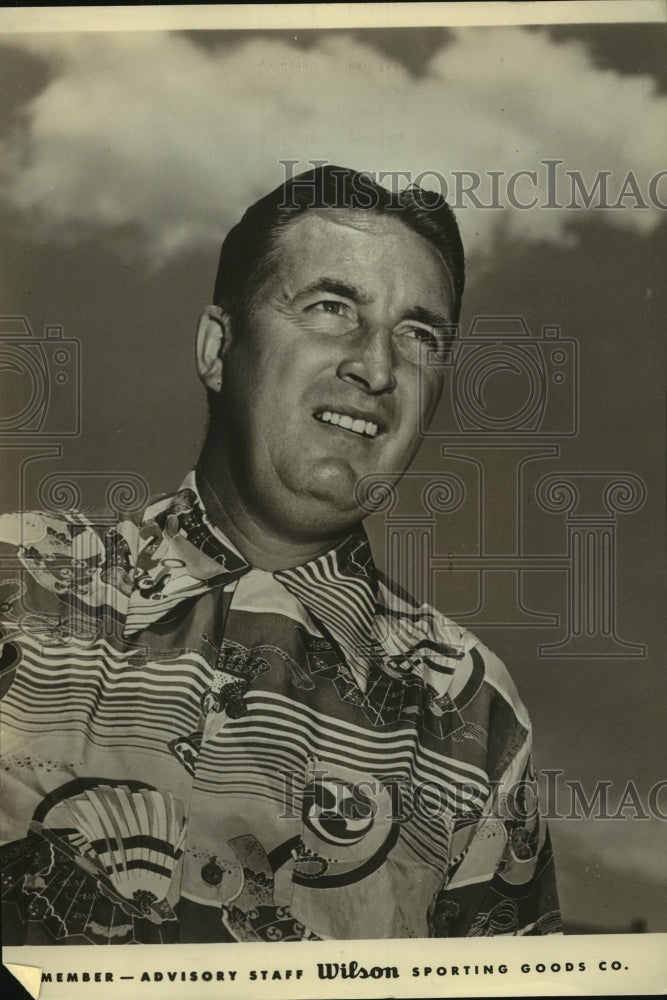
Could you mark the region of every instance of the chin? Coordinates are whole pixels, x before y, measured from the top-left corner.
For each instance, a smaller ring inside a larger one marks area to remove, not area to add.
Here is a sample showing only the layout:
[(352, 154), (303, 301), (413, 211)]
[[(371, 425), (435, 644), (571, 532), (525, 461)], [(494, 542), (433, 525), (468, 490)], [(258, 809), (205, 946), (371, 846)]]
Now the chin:
[(299, 511), (299, 520), (302, 525), (317, 526), (325, 530), (330, 529), (340, 530), (346, 526), (353, 524), (361, 520), (365, 513), (360, 507), (354, 491), (329, 491), (310, 489), (307, 495), (294, 504), (294, 512)]
[(361, 509), (357, 501), (354, 489), (335, 489), (331, 483), (328, 489), (321, 483), (316, 484), (311, 481), (306, 488), (291, 493), (291, 501), (278, 510), (274, 507), (271, 513), (274, 522), (281, 522), (283, 532), (293, 538), (310, 541), (329, 538), (351, 531), (365, 516), (368, 512)]
[(307, 478), (300, 486), (305, 494), (321, 504), (331, 507), (332, 511), (349, 512), (359, 512), (359, 507), (357, 499), (357, 486), (360, 476), (347, 462), (327, 460), (310, 469)]
[(272, 513), (272, 523), (284, 537), (296, 542), (317, 542), (342, 537), (352, 531), (361, 521), (365, 515), (354, 502), (345, 508), (329, 501), (313, 497), (307, 498), (301, 497), (296, 499), (289, 509), (278, 512), (274, 509)]

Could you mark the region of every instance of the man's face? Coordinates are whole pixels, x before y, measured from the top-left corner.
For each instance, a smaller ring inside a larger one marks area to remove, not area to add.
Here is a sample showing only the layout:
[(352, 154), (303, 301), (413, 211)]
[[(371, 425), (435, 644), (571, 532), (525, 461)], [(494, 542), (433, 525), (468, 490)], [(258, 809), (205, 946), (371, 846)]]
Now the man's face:
[[(326, 538), (352, 525), (363, 515), (354, 492), (360, 478), (372, 473), (394, 480), (409, 465), (420, 443), (420, 426), (428, 426), (443, 386), (439, 367), (426, 365), (422, 341), (433, 342), (434, 328), (450, 323), (453, 295), (448, 270), (432, 245), (394, 217), (339, 210), (328, 212), (311, 210), (289, 225), (279, 237), (278, 262), (257, 293), (241, 330), (235, 326), (223, 355), (223, 382), (219, 421), (214, 428), (238, 493), (249, 512), (280, 535), (297, 538)], [(446, 331), (435, 331), (440, 343)]]

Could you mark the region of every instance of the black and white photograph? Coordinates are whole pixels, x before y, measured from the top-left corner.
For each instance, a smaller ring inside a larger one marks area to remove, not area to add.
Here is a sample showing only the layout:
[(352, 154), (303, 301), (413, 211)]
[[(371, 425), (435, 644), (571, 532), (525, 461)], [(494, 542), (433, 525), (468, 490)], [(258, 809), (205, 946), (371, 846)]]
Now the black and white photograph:
[(273, 998), (647, 994), (664, 990), (667, 923), (665, 677), (665, 279), (667, 187), (665, 8), (649, 2), (548, 4), (334, 4), (64, 8), (0, 10), (0, 462), (0, 844), (3, 961), (19, 998)]

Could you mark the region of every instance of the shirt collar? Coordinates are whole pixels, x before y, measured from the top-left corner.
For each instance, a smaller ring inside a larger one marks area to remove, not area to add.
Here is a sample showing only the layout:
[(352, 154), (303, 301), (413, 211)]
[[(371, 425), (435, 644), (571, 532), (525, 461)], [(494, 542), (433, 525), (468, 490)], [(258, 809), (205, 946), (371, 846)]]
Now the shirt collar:
[(368, 668), (368, 658), (371, 646), (371, 631), (376, 608), (377, 592), (377, 575), (367, 535), (360, 526), (338, 546), (304, 564), (273, 574), (302, 603), (316, 623), (331, 635), (339, 647), (358, 686), (365, 691)]
[(194, 472), (190, 472), (177, 492), (152, 504), (145, 511), (139, 532), (138, 548), (124, 632), (125, 636), (134, 634), (158, 621), (185, 599), (197, 596), (214, 587), (229, 584), (250, 570), (249, 564), (224, 535), (209, 521), (197, 489)]
[[(139, 544), (124, 633), (128, 637), (161, 619), (185, 599), (195, 597), (214, 587), (224, 586), (250, 571), (250, 565), (220, 530), (209, 520), (196, 484), (195, 473), (191, 471), (177, 492), (156, 502), (146, 509), (139, 532)], [(309, 562), (273, 574), (275, 579), (300, 601), (318, 626), (330, 634), (341, 650), (356, 682), (364, 691), (377, 593), (377, 575), (368, 538), (360, 525), (342, 543)]]

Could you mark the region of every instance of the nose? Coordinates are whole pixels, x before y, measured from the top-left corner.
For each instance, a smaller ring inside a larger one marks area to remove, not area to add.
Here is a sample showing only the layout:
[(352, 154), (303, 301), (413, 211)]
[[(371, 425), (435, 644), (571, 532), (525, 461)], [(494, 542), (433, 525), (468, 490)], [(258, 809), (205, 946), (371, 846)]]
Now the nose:
[(348, 342), (348, 352), (338, 368), (337, 373), (339, 378), (348, 383), (356, 386), (372, 396), (392, 392), (396, 387), (394, 351), (391, 334), (381, 329), (371, 331), (362, 328), (353, 342)]

